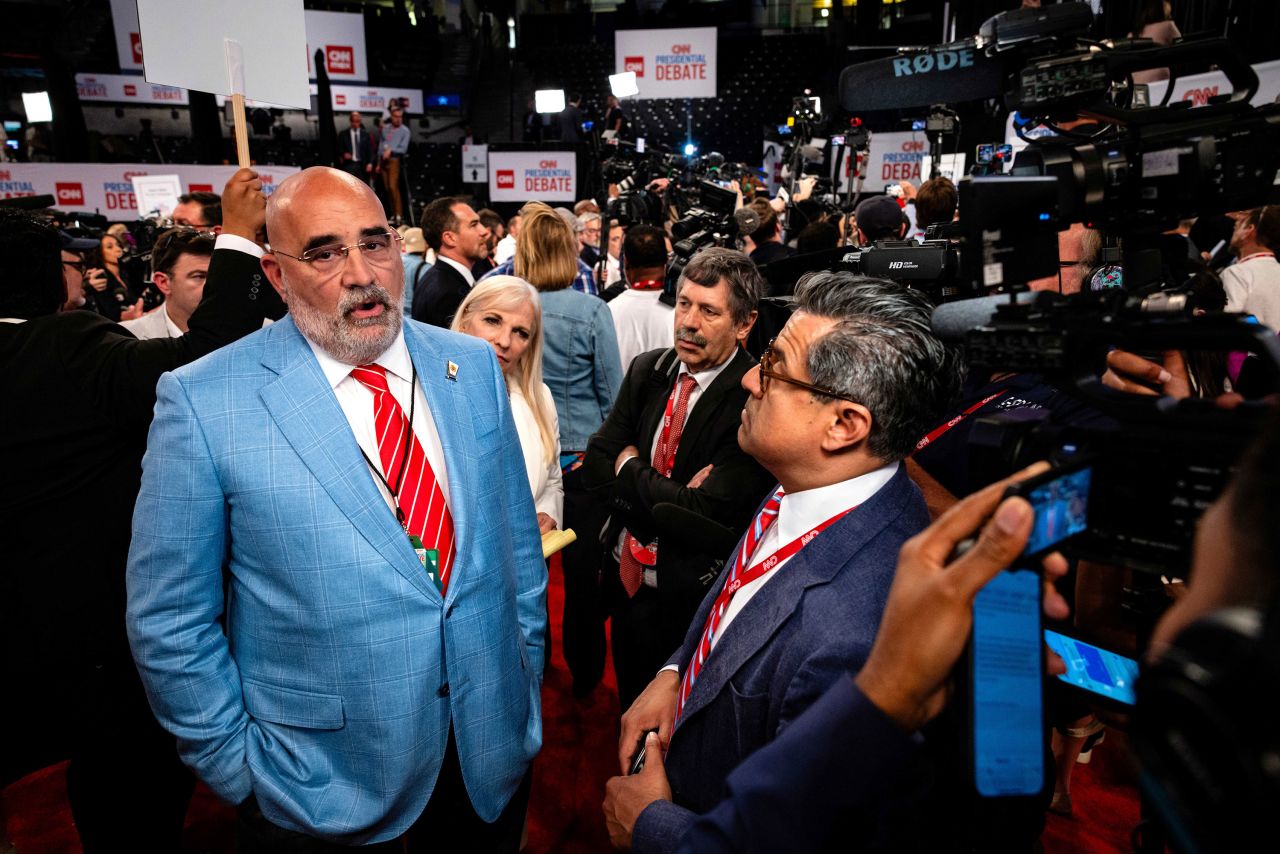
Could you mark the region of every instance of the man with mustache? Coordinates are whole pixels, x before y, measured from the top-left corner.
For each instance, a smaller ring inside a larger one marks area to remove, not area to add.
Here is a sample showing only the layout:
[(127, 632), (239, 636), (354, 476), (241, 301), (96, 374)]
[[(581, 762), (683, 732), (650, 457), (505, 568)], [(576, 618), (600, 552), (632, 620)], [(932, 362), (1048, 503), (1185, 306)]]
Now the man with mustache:
[(286, 179), (268, 202), (266, 222), (272, 242), (261, 268), (290, 308), (288, 319), (161, 379), (137, 508), (128, 571), (128, 629), (133, 653), (157, 719), (177, 737), (181, 756), (218, 796), (238, 806), (237, 851), (321, 852), (355, 844), (390, 850), (517, 851), (528, 797), (529, 765), (541, 742), (539, 695), (545, 636), (545, 574), (535, 514), (502, 375), (486, 342), (402, 319), (403, 273), (397, 237), (373, 191), (357, 177), (319, 166)]
[(674, 314), (675, 346), (638, 355), (632, 362), (610, 416), (589, 443), (584, 463), (584, 483), (607, 504), (611, 515), (603, 540), (606, 549), (604, 587), (610, 615), (613, 658), (622, 708), (629, 706), (681, 643), (698, 606), (729, 550), (688, 524), (664, 529), (654, 512), (656, 504), (672, 504), (729, 527), (736, 538), (771, 484), (771, 476), (737, 445), (738, 420), (748, 394), (740, 382), (755, 362), (742, 346), (756, 319), (756, 305), (766, 286), (754, 264), (740, 251), (711, 247), (694, 256), (682, 272)]

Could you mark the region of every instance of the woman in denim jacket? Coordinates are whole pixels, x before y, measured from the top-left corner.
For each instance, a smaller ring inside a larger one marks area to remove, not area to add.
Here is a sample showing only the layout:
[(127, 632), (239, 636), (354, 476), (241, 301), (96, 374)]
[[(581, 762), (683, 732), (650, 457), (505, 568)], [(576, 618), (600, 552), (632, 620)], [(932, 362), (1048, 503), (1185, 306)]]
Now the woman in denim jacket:
[(586, 696), (601, 679), (605, 657), (604, 614), (599, 591), (600, 550), (599, 535), (607, 518), (603, 509), (582, 487), (578, 470), (589, 439), (608, 415), (623, 378), (614, 325), (606, 302), (570, 288), (577, 273), (578, 243), (571, 229), (561, 217), (545, 205), (527, 205), (524, 212), (514, 260), (514, 273), (536, 287), (541, 295), (544, 334), (543, 379), (550, 391), (558, 414), (564, 495), (564, 528), (576, 531), (579, 540), (562, 552), (565, 594), (563, 647), (576, 696)]

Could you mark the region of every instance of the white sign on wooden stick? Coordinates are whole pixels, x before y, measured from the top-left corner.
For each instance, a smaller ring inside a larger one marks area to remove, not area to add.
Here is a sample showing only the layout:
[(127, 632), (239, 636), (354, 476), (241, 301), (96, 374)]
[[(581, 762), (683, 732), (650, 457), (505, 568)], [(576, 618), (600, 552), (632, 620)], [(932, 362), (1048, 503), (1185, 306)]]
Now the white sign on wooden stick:
[[(241, 94), (253, 100), (283, 107), (307, 109), (310, 104), (307, 67), (305, 22), (302, 0), (220, 0), (216, 3), (167, 0), (137, 0), (142, 41), (145, 45), (145, 79), (150, 82), (224, 95)], [(228, 42), (238, 45), (242, 63), (243, 92), (233, 92), (228, 66)]]

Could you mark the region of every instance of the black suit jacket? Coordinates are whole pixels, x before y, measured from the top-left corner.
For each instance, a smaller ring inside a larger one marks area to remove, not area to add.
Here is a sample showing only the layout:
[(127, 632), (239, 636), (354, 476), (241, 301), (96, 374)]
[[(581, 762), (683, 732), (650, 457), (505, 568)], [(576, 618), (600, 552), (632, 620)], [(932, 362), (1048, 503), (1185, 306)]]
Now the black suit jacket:
[[(352, 154), (354, 159), (364, 164), (372, 164), (376, 165), (375, 150), (372, 137), (366, 129), (361, 126), (357, 135), (358, 142), (354, 151), (353, 149), (350, 127), (338, 132), (339, 154)], [(344, 163), (351, 162), (343, 160)]]
[(124, 328), (88, 311), (77, 311), (37, 317), (18, 324), (0, 323), (0, 394), (7, 415), (0, 419), (0, 455), (6, 471), (0, 481), (0, 537), (5, 555), (0, 574), (0, 635), (3, 639), (3, 681), (20, 701), (10, 706), (45, 733), (7, 726), (0, 754), (9, 750), (8, 737), (72, 736), (66, 715), (86, 713), (58, 707), (59, 700), (73, 699), (97, 666), (107, 664), (133, 671), (124, 630), (124, 576), (142, 460), (160, 376), (260, 328), (265, 314), (278, 302), (255, 256), (220, 248), (213, 255), (202, 302), (189, 320), (190, 332), (182, 337), (138, 341)]
[(459, 306), (472, 287), (463, 275), (449, 264), (438, 258), (422, 277), (420, 284), (416, 287), (411, 311), (413, 319), (448, 329)]
[[(690, 616), (728, 554), (695, 553), (672, 542), (677, 539), (698, 539), (680, 532), (662, 531), (652, 512), (658, 503), (673, 503), (732, 529), (739, 536), (766, 492), (775, 484), (774, 478), (738, 446), (737, 433), (747, 393), (741, 386), (742, 377), (755, 363), (741, 348), (688, 413), (670, 479), (649, 465), (648, 457), (680, 368), (674, 349), (659, 349), (640, 355), (633, 361), (606, 422), (589, 441), (583, 468), (585, 486), (607, 504), (611, 517), (602, 541), (610, 550), (624, 527), (643, 544), (659, 538), (657, 573), (659, 592), (688, 594)], [(615, 477), (613, 468), (618, 454), (628, 445), (636, 445), (642, 456), (627, 462)], [(684, 484), (709, 463), (714, 469), (701, 487), (692, 490)]]

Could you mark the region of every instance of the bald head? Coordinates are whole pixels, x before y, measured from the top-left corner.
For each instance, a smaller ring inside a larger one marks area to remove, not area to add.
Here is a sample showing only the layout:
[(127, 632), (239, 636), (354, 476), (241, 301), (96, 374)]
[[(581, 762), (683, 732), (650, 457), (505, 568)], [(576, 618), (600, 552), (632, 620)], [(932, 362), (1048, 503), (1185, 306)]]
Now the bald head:
[(268, 236), (285, 251), (293, 251), (283, 242), (286, 235), (299, 229), (304, 233), (308, 232), (307, 224), (329, 205), (339, 204), (366, 210), (371, 224), (388, 225), (382, 205), (369, 185), (349, 174), (329, 167), (316, 166), (306, 169), (285, 179), (266, 201), (266, 223)]

